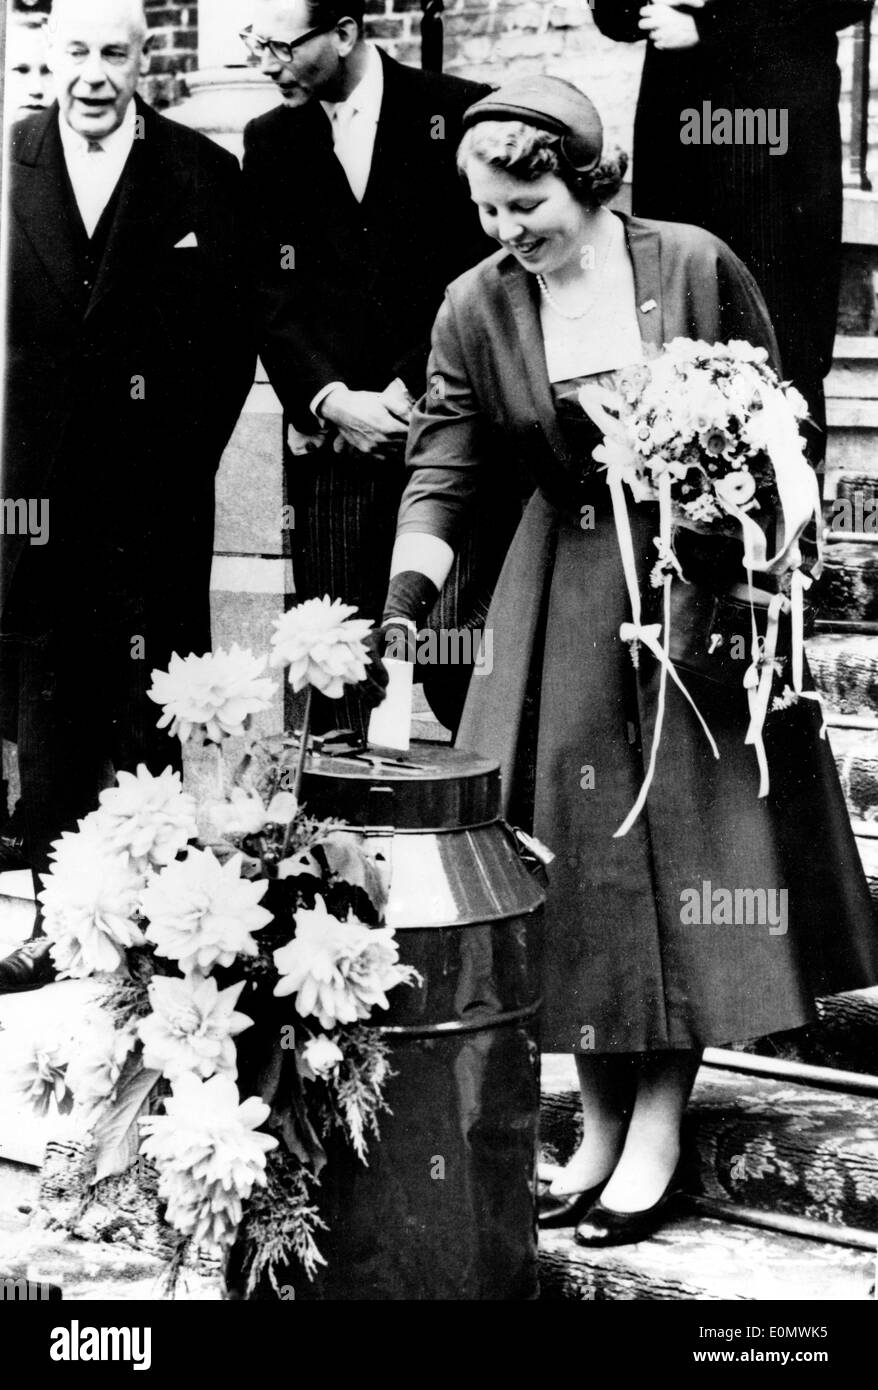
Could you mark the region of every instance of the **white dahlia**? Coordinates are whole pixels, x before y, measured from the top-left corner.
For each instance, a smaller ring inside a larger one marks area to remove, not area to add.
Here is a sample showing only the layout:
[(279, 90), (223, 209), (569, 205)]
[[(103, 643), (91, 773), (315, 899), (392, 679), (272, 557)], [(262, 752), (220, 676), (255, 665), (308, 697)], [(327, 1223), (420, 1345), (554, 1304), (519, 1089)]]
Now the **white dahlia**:
[(200, 730), (206, 740), (220, 744), (226, 736), (244, 734), (250, 716), (268, 709), (276, 687), (274, 682), (261, 676), (266, 664), (266, 657), (258, 657), (234, 644), (229, 652), (222, 650), (200, 656), (190, 654), (185, 659), (174, 653), (170, 660), (168, 671), (152, 671), (153, 684), (148, 697), (165, 708), (157, 727), (171, 726), (169, 732), (185, 742), (194, 730)]
[(220, 990), (214, 978), (179, 978), (156, 975), (150, 981), (149, 994), (153, 1012), (138, 1023), (138, 1032), (144, 1046), (144, 1066), (159, 1071), (170, 1081), (189, 1071), (205, 1079), (216, 1073), (225, 1073), (234, 1078), (237, 1073), (234, 1037), (252, 1025), (250, 1017), (234, 1010), (245, 982)]
[(145, 935), (155, 944), (159, 955), (178, 962), (184, 974), (195, 972), (206, 974), (217, 965), (230, 966), (238, 955), (256, 955), (257, 947), (251, 933), (259, 930), (272, 920), (271, 912), (258, 905), (268, 886), (267, 882), (241, 878), (242, 855), (236, 854), (222, 866), (210, 849), (191, 848), (185, 859), (170, 864), (149, 883), (142, 896), (142, 910), (150, 922)]
[(115, 1090), (127, 1057), (137, 1043), (137, 1035), (132, 1027), (117, 1029), (108, 1014), (98, 1010), (77, 1037), (75, 1043), (70, 1049), (66, 1077), (66, 1082), (78, 1106), (87, 1113), (103, 1106)]
[(149, 865), (160, 866), (169, 864), (197, 833), (195, 799), (183, 790), (180, 775), (169, 767), (158, 776), (152, 775), (144, 764), (139, 764), (135, 775), (125, 771), (118, 772), (116, 786), (103, 791), (99, 796), (100, 810), (94, 814), (113, 848), (127, 851), (139, 869), (145, 871)]
[(371, 621), (351, 618), (357, 609), (326, 597), (307, 600), (288, 611), (275, 621), (276, 630), (272, 637), (271, 666), (289, 666), (288, 680), (296, 692), (310, 684), (329, 698), (338, 699), (343, 695), (345, 685), (358, 683), (364, 679), (369, 655), (362, 641), (372, 629)]
[(126, 948), (145, 942), (135, 919), (144, 877), (132, 863), (129, 854), (113, 850), (91, 816), (81, 823), (83, 834), (65, 834), (54, 846), (54, 861), (51, 871), (43, 876), (43, 888), (37, 896), (43, 908), (44, 929), (51, 942), (52, 957), (61, 977), (83, 977), (98, 973), (114, 973), (124, 966)]
[(173, 1096), (165, 1101), (166, 1114), (142, 1119), (139, 1126), (146, 1137), (141, 1144), (141, 1153), (154, 1159), (159, 1171), (159, 1194), (167, 1203), (166, 1216), (173, 1226), (200, 1246), (227, 1248), (233, 1241), (243, 1213), (243, 1205), (255, 1186), (265, 1186), (266, 1153), (277, 1145), (276, 1138), (256, 1131), (269, 1116), (269, 1106), (255, 1096), (241, 1103), (236, 1085), (228, 1076), (216, 1075), (204, 1082), (190, 1072), (173, 1082)]
[(274, 951), (274, 963), (281, 977), (273, 990), (276, 996), (296, 995), (295, 1010), (303, 1017), (315, 1015), (324, 1029), (368, 1018), (374, 1006), (388, 1008), (386, 991), (403, 982), (410, 982), (414, 977), (411, 968), (398, 964), (398, 949), (393, 928), (371, 928), (355, 920), (341, 922), (327, 912), (322, 898), (317, 896), (315, 910), (300, 909), (296, 914), (296, 931), (292, 942)]
[(332, 1039), (323, 1033), (307, 1040), (302, 1048), (301, 1057), (302, 1064), (301, 1073), (307, 1080), (327, 1077), (345, 1059), (342, 1051)]

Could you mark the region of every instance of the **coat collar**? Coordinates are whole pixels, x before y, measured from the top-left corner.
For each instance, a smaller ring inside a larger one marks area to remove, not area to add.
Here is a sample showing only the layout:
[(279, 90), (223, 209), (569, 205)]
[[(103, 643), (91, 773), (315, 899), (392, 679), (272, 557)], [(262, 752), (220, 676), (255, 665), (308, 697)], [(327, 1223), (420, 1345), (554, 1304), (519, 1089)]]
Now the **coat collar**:
[[(186, 219), (186, 194), (193, 175), (174, 127), (135, 97), (141, 135), (136, 139), (124, 171), (119, 200), (99, 274), (86, 312), (90, 314), (123, 275), (130, 276), (132, 265), (139, 265), (146, 275), (151, 257), (171, 238), (178, 239), (193, 228), (181, 225)], [(65, 169), (58, 124), (59, 114), (57, 103), (27, 124), (27, 129), (16, 133), (14, 158), (17, 165), (12, 206), (35, 250), (66, 301), (72, 306), (78, 304), (77, 258), (65, 190)]]
[[(536, 280), (510, 254), (499, 262), (498, 271), (514, 315), (520, 344), (520, 378), (529, 392), (531, 410), (553, 451), (566, 463), (570, 462), (569, 451), (559, 424), (547, 372), (539, 312), (539, 298)], [(638, 321), (642, 340), (646, 348), (660, 348), (664, 341), (664, 315), (661, 276), (660, 233), (654, 225), (622, 213), (616, 213), (622, 222), (633, 267)]]

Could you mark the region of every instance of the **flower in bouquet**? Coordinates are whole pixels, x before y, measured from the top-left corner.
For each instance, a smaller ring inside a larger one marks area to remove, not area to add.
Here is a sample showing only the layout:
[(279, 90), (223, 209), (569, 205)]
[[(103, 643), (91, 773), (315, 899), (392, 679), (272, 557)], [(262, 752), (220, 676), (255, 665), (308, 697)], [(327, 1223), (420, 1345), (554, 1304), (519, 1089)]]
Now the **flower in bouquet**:
[(222, 650), (199, 656), (191, 654), (184, 658), (175, 653), (171, 657), (168, 671), (152, 671), (153, 684), (147, 695), (154, 701), (164, 706), (164, 712), (158, 722), (158, 727), (170, 726), (169, 732), (184, 742), (198, 729), (206, 741), (220, 743), (228, 736), (244, 734), (251, 715), (268, 710), (276, 687), (273, 681), (262, 676), (268, 658), (258, 657), (234, 644), (229, 652)]
[(323, 1033), (308, 1039), (303, 1046), (300, 1056), (300, 1074), (307, 1080), (326, 1079), (344, 1059), (344, 1053), (331, 1038)]
[(318, 894), (314, 910), (300, 909), (296, 914), (296, 931), (292, 942), (274, 951), (274, 963), (281, 977), (273, 990), (276, 996), (296, 995), (295, 1008), (302, 1017), (315, 1016), (326, 1029), (368, 1018), (374, 1006), (388, 1008), (386, 991), (403, 982), (410, 982), (414, 977), (411, 968), (398, 964), (398, 949), (393, 928), (371, 928), (353, 918), (343, 923), (327, 912), (322, 898)]
[(150, 866), (167, 865), (197, 834), (195, 798), (183, 791), (180, 775), (169, 767), (156, 777), (143, 764), (139, 764), (135, 775), (125, 771), (118, 772), (116, 786), (100, 793), (100, 809), (95, 815), (112, 848), (130, 853), (137, 868), (144, 871)]
[(142, 909), (149, 921), (146, 934), (162, 957), (177, 961), (184, 974), (195, 972), (206, 974), (216, 966), (230, 966), (238, 955), (256, 955), (257, 947), (252, 935), (272, 920), (272, 914), (258, 904), (268, 888), (268, 882), (241, 878), (242, 856), (237, 853), (222, 865), (209, 849), (190, 848), (185, 859), (170, 864), (147, 885), (142, 897)]
[(156, 1070), (172, 1081), (181, 1075), (190, 1072), (204, 1079), (221, 1072), (235, 1078), (237, 1073), (235, 1037), (252, 1025), (252, 1019), (234, 1008), (245, 985), (243, 981), (221, 991), (214, 978), (181, 978), (156, 975), (150, 981), (149, 994), (152, 1013), (138, 1023), (138, 1033), (144, 1048), (144, 1065), (149, 1069)]
[(70, 1050), (66, 1076), (67, 1084), (77, 1104), (83, 1111), (91, 1112), (104, 1106), (116, 1089), (126, 1060), (137, 1043), (137, 1035), (132, 1027), (116, 1028), (110, 1015), (104, 1012), (97, 1012), (78, 1035)]
[(145, 941), (135, 919), (145, 877), (132, 862), (129, 854), (114, 848), (99, 825), (95, 812), (80, 823), (80, 833), (66, 833), (53, 846), (54, 861), (50, 872), (43, 876), (43, 887), (37, 897), (42, 905), (45, 932), (51, 943), (51, 953), (60, 976), (77, 978), (99, 973), (112, 973), (124, 968), (126, 950)]
[(373, 626), (368, 620), (351, 618), (357, 609), (327, 597), (310, 599), (294, 607), (274, 622), (276, 630), (272, 637), (271, 666), (289, 666), (288, 680), (296, 692), (311, 685), (330, 698), (337, 699), (343, 695), (345, 685), (358, 683), (365, 678), (369, 654), (362, 642)]
[(261, 833), (270, 818), (261, 798), (256, 792), (246, 790), (242, 787), (237, 786), (232, 788), (228, 798), (224, 801), (210, 801), (207, 809), (211, 824), (225, 837), (243, 838)]
[(3, 1078), (5, 1086), (15, 1093), (41, 1117), (46, 1117), (53, 1099), (60, 1114), (69, 1113), (73, 1103), (73, 1097), (66, 1079), (67, 1056), (60, 1042), (29, 1039), (24, 1047), (4, 1057)]
[(154, 1159), (159, 1171), (159, 1195), (167, 1204), (167, 1219), (181, 1233), (207, 1248), (227, 1248), (233, 1241), (243, 1214), (243, 1205), (255, 1188), (266, 1184), (266, 1154), (278, 1144), (275, 1138), (257, 1131), (267, 1119), (271, 1108), (256, 1096), (241, 1102), (235, 1083), (226, 1075), (217, 1075), (203, 1081), (191, 1073), (183, 1075), (173, 1083), (173, 1096), (165, 1101), (165, 1114), (141, 1119), (139, 1128), (146, 1136), (140, 1147), (143, 1154)]

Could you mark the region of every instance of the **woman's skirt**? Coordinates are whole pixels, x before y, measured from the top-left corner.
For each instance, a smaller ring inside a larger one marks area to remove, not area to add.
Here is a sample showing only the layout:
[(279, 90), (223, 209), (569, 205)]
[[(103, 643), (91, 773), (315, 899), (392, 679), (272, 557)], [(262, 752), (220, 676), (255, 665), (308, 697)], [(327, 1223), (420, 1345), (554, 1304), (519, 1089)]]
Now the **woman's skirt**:
[[(545, 1051), (634, 1052), (714, 1046), (802, 1026), (815, 1018), (814, 998), (878, 982), (878, 929), (829, 745), (819, 734), (822, 719), (818, 704), (810, 699), (769, 715), (765, 729), (771, 791), (760, 800), (755, 753), (744, 743), (749, 713), (744, 689), (682, 674), (720, 749), (718, 761), (684, 696), (669, 683), (658, 762), (645, 809), (625, 837), (613, 838), (641, 788), (652, 744), (658, 691), (658, 664), (643, 650), (638, 671), (618, 628), (631, 618), (606, 486), (593, 487), (593, 511), (576, 516), (555, 509), (538, 491), (530, 502), (504, 565), (487, 621), (493, 640), (493, 669), (474, 675), (457, 744), (501, 761), (508, 818), (529, 828), (554, 851), (547, 908), (542, 1044)], [(652, 511), (632, 509), (632, 530), (644, 581), (655, 558)], [(749, 633), (743, 633), (741, 680), (749, 659)]]

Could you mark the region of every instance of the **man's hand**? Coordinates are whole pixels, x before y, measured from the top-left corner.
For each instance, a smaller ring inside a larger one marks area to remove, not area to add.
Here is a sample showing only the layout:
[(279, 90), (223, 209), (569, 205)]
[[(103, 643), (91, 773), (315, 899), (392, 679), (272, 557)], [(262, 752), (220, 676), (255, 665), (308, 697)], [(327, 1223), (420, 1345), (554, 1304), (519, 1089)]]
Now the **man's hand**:
[(381, 394), (380, 399), (393, 416), (408, 426), (412, 412), (415, 402), (401, 378), (396, 377)]
[[(655, 48), (661, 50), (683, 50), (699, 44), (699, 33), (693, 17), (689, 14), (681, 13), (676, 6), (684, 0), (668, 0), (662, 3), (649, 3), (642, 8), (639, 28), (646, 33)], [(685, 0), (690, 8), (703, 8), (703, 0)]]
[(404, 447), (407, 435), (407, 424), (395, 416), (384, 402), (381, 394), (369, 391), (354, 391), (339, 385), (321, 402), (320, 413), (325, 421), (335, 426), (341, 439), (359, 452), (379, 458), (400, 453)]

